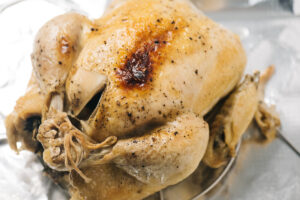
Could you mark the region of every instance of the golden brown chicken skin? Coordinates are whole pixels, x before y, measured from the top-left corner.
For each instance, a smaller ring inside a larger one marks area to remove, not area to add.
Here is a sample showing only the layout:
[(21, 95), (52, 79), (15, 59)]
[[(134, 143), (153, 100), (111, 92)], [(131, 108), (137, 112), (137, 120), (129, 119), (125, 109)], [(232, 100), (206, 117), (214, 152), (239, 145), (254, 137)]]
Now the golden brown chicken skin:
[[(70, 13), (59, 16), (46, 23), (37, 34), (32, 55), (34, 89), (39, 95), (34, 101), (41, 107), (32, 110), (25, 106), (20, 113), (20, 99), (12, 114), (8, 116), (6, 122), (8, 138), (12, 147), (16, 149), (15, 142), (22, 141), (25, 148), (42, 152), (45, 164), (52, 169), (62, 174), (73, 199), (141, 199), (163, 188), (181, 181), (195, 170), (205, 153), (209, 138), (209, 127), (202, 117), (222, 98), (235, 88), (242, 76), (246, 61), (245, 53), (237, 36), (209, 19), (191, 5), (187, 0), (129, 0), (115, 2), (101, 18), (92, 21), (81, 15), (74, 13)], [(234, 147), (240, 136), (252, 119), (257, 105), (250, 102), (246, 107), (250, 112), (237, 125), (230, 148)], [(25, 134), (17, 122), (21, 117), (26, 124), (26, 116), (36, 116), (41, 118), (41, 125), (35, 121), (29, 125), (38, 131), (37, 135)], [(21, 97), (23, 105), (32, 100), (29, 92)], [(43, 145), (41, 150), (35, 148), (39, 142)], [(249, 94), (254, 94), (257, 87), (253, 87)]]

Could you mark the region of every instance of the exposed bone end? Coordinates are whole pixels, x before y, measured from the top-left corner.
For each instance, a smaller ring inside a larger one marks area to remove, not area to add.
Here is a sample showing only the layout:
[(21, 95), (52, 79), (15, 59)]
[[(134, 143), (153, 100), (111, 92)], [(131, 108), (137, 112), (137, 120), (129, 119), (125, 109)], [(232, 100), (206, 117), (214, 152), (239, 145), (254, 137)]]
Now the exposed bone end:
[(274, 65), (270, 65), (261, 75), (260, 77), (259, 86), (264, 89), (264, 87), (265, 87), (267, 83), (270, 79), (271, 78), (275, 71), (275, 67)]
[(260, 75), (259, 80), (258, 90), (259, 96), (259, 100), (262, 101), (263, 101), (264, 97), (264, 91), (267, 83), (271, 78), (275, 71), (275, 66), (273, 65), (271, 65)]
[(87, 71), (83, 69), (79, 68), (73, 76), (67, 81), (66, 88), (67, 95), (68, 99), (71, 104), (71, 108), (72, 114), (77, 115), (81, 112), (84, 107), (92, 98), (96, 94), (103, 89), (107, 81), (107, 77), (105, 75), (97, 73), (98, 72)]
[(60, 111), (62, 112), (64, 108), (64, 94), (62, 93), (55, 92), (51, 92), (46, 95), (44, 106), (42, 111), (43, 120), (46, 119), (51, 118), (56, 115), (58, 111)]
[(62, 111), (63, 109), (63, 99), (62, 95), (58, 94), (53, 94), (52, 97), (50, 104), (50, 107), (52, 107), (59, 111)]

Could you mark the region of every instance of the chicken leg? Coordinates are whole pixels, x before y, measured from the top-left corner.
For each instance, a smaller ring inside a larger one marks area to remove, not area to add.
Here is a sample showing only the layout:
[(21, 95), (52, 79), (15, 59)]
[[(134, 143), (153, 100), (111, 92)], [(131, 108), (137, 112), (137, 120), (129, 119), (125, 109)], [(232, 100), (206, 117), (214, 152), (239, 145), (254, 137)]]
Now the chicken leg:
[[(94, 199), (129, 199), (128, 195), (128, 190), (135, 189), (139, 199), (144, 197), (168, 185), (174, 184), (186, 177), (196, 169), (205, 152), (208, 139), (208, 125), (202, 118), (192, 113), (187, 113), (177, 117), (175, 120), (155, 129), (148, 133), (142, 136), (119, 140), (105, 156), (101, 159), (86, 161), (83, 165), (96, 167), (88, 167), (83, 170), (86, 175), (92, 179), (91, 184), (82, 184), (82, 182), (78, 177), (73, 180), (73, 184), (79, 191), (81, 198)], [(122, 175), (117, 177), (111, 172), (103, 175), (102, 170), (114, 171), (117, 167)], [(101, 193), (96, 191), (101, 187)], [(109, 183), (110, 187), (105, 186)], [(106, 197), (107, 193), (111, 194)], [(115, 191), (117, 187), (119, 191)], [(130, 199), (136, 199), (132, 197)]]

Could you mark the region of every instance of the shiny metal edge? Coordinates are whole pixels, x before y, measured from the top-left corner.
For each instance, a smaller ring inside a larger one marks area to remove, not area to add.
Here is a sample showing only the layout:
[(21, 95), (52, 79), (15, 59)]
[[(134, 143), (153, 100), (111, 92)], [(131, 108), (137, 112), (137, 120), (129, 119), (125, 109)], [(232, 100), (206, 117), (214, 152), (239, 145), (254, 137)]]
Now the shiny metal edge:
[(201, 193), (191, 198), (191, 200), (196, 200), (200, 198), (201, 197), (202, 197), (214, 188), (223, 178), (227, 175), (234, 163), (237, 158), (241, 144), (241, 141), (243, 140), (240, 140), (236, 147), (237, 156), (236, 154), (236, 156), (231, 158), (227, 165), (224, 169), (223, 171), (217, 179), (207, 188)]

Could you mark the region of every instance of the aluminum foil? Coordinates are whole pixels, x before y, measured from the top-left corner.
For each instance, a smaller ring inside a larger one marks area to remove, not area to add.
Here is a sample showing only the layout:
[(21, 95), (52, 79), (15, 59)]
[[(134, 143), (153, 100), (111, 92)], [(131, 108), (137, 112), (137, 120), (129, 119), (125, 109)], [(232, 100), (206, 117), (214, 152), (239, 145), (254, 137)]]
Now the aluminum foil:
[[(201, 8), (211, 18), (240, 35), (242, 41), (248, 55), (248, 61), (246, 73), (250, 73), (256, 70), (262, 70), (271, 64), (275, 64), (276, 72), (266, 88), (266, 101), (270, 104), (275, 104), (282, 120), (282, 132), (292, 143), (296, 148), (300, 149), (300, 32), (299, 1), (265, 0), (193, 0), (196, 6)], [(91, 18), (100, 17), (109, 1), (101, 0), (71, 0), (10, 0), (6, 1), (2, 0), (0, 4), (0, 98), (0, 139), (5, 137), (4, 118), (11, 111), (18, 97), (25, 92), (27, 82), (30, 76), (31, 70), (30, 54), (32, 50), (33, 39), (35, 34), (44, 23), (53, 17), (68, 11), (75, 11), (85, 14)], [(279, 138), (270, 144), (265, 145), (252, 142), (251, 136), (258, 131), (253, 125), (249, 129), (243, 142), (235, 165), (220, 186), (209, 195), (202, 198), (218, 200), (222, 199), (245, 200), (249, 199), (295, 200), (300, 199), (300, 158), (286, 145)], [(42, 200), (47, 199), (68, 199), (66, 193), (53, 184), (43, 173), (43, 169), (33, 154), (29, 152), (22, 152), (18, 155), (10, 150), (8, 145), (0, 145), (0, 199)], [(190, 199), (193, 188), (189, 186), (181, 191), (164, 190), (161, 194), (165, 200)], [(159, 199), (159, 194), (153, 197)]]

